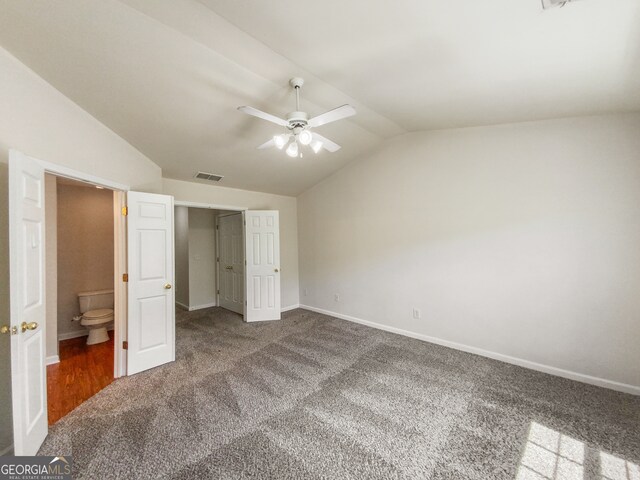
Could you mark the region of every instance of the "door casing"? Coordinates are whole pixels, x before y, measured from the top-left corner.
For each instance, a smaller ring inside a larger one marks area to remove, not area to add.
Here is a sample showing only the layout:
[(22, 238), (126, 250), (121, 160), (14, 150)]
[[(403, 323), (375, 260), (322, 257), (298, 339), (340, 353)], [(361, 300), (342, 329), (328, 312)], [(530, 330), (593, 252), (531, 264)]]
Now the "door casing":
[(122, 280), (127, 267), (126, 262), (126, 218), (122, 214), (122, 207), (126, 205), (126, 192), (130, 190), (129, 186), (60, 165), (38, 159), (33, 159), (43, 167), (46, 174), (67, 178), (93, 184), (97, 186), (101, 186), (114, 191), (114, 310), (115, 314), (114, 331), (114, 379), (127, 375), (126, 366), (126, 351), (123, 347), (123, 343), (126, 339), (127, 321), (127, 290), (126, 285)]

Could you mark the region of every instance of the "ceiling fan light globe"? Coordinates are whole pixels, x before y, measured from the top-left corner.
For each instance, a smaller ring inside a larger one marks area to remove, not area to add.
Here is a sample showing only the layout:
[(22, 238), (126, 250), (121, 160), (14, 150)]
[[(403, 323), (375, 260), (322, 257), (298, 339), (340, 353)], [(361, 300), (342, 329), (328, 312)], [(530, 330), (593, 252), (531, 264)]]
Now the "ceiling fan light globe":
[(323, 144), (321, 141), (317, 140), (311, 144), (311, 147), (315, 154), (319, 153), (323, 146)]
[(298, 136), (298, 141), (303, 145), (308, 145), (312, 142), (313, 138), (311, 133), (307, 130), (303, 130)]
[(299, 149), (298, 144), (295, 142), (291, 142), (293, 143), (290, 143), (286, 150), (287, 155), (291, 157), (295, 157), (298, 155)]
[(282, 134), (280, 135), (274, 135), (273, 140), (275, 145), (278, 149), (282, 149), (286, 144), (287, 143), (287, 139), (286, 135)]

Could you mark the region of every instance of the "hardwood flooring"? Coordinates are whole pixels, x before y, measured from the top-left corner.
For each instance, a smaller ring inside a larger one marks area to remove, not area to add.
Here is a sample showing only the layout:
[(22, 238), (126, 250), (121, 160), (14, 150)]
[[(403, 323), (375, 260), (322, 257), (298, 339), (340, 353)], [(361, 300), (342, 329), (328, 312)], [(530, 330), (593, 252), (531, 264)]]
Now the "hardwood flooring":
[(110, 341), (94, 345), (86, 345), (86, 337), (82, 337), (61, 341), (59, 345), (60, 362), (56, 364), (47, 366), (48, 421), (50, 425), (56, 422), (113, 381), (114, 344), (113, 337), (113, 331), (109, 331)]

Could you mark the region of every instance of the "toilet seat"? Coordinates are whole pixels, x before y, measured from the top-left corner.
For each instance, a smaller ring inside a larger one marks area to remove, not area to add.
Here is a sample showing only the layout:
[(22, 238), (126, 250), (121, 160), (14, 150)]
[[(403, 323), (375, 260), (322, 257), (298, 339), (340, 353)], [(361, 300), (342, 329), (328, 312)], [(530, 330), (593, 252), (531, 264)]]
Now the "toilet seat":
[(113, 320), (114, 313), (113, 309), (97, 309), (99, 310), (94, 310), (84, 313), (81, 322), (82, 325), (94, 325), (98, 324), (107, 323)]

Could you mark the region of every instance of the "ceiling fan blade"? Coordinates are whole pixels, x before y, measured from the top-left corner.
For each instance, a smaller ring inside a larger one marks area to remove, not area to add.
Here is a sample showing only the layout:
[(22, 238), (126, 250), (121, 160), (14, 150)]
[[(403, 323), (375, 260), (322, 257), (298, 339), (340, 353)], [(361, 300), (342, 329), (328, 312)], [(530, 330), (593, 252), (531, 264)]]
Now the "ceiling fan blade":
[(281, 126), (288, 126), (288, 122), (285, 120), (265, 112), (259, 110), (249, 106), (242, 106), (237, 108), (238, 110), (249, 115), (257, 117), (271, 122)]
[(341, 148), (339, 145), (323, 136), (315, 132), (313, 132), (313, 139), (322, 142), (323, 146), (323, 148), (332, 153), (335, 152)]
[(350, 105), (346, 104), (326, 112), (322, 114), (312, 118), (308, 121), (308, 125), (312, 127), (318, 127), (338, 120), (352, 116), (356, 114), (355, 108)]
[(257, 147), (257, 149), (266, 149), (275, 146), (275, 142), (274, 142), (273, 138), (268, 141)]

